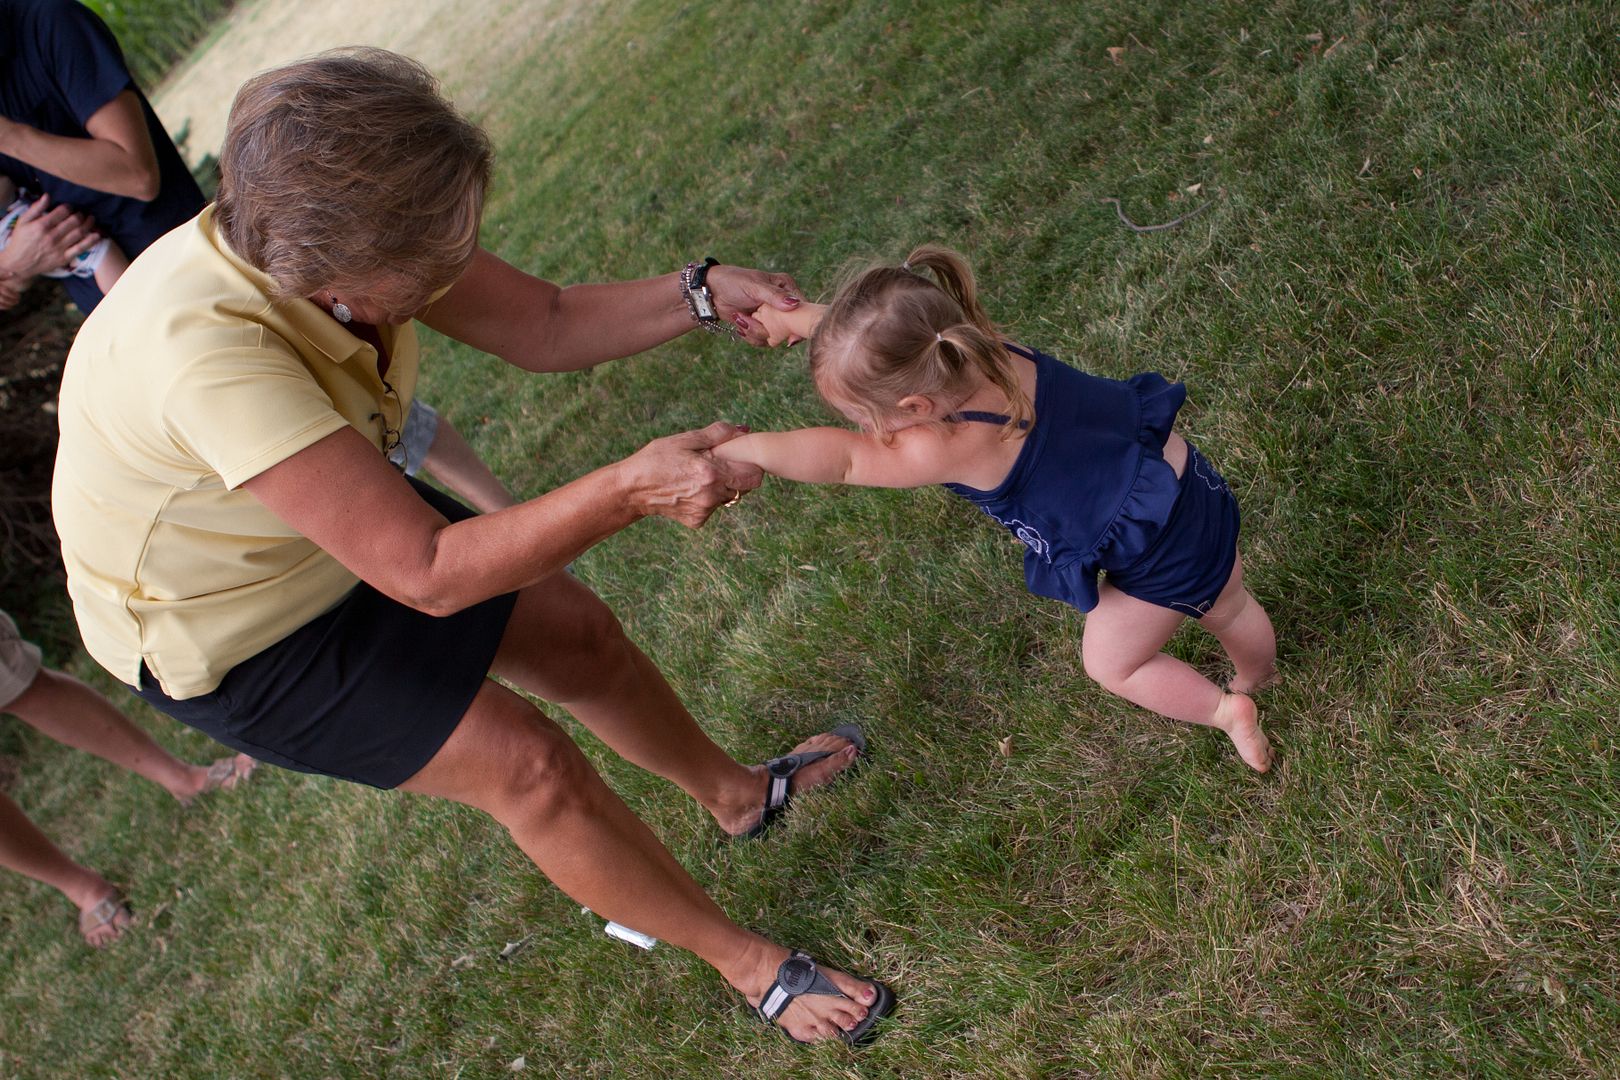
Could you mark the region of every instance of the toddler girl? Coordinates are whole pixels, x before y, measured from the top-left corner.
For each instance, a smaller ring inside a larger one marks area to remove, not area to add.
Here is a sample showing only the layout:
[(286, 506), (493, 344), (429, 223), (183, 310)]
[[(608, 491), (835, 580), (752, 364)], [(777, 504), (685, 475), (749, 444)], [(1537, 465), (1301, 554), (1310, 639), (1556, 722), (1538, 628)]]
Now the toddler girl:
[[(1275, 681), (1275, 638), (1267, 614), (1244, 588), (1237, 544), (1239, 512), (1231, 491), (1216, 469), (1172, 427), (1186, 390), (1151, 372), (1121, 382), (1086, 374), (1037, 351), (1006, 341), (978, 303), (973, 275), (960, 255), (939, 247), (922, 247), (898, 267), (876, 267), (853, 279), (828, 306), (805, 304), (787, 313), (764, 306), (752, 316), (765, 324), (772, 344), (809, 338), (811, 374), (824, 400), (863, 429), (820, 428), (742, 436), (713, 448), (715, 457), (754, 463), (772, 474), (799, 481), (902, 488), (940, 483), (978, 506), (1024, 542), (1028, 589), (1088, 612), (1081, 643), (1085, 671), (1111, 692), (1168, 717), (1223, 729), (1247, 765), (1264, 772), (1271, 752), (1249, 693)], [(1187, 616), (1214, 635), (1234, 665), (1236, 675), (1224, 691), (1187, 664), (1160, 651)]]
[[(104, 295), (127, 267), (128, 261), (121, 249), (108, 238), (104, 237), (91, 247), (71, 257), (63, 267), (44, 272), (43, 276), (51, 278), (65, 278), (70, 277), (93, 278)], [(0, 176), (0, 206), (5, 207), (0, 213), (0, 251), (9, 244), (15, 225), (29, 210), (33, 203), (27, 192), (21, 191), (9, 177)]]

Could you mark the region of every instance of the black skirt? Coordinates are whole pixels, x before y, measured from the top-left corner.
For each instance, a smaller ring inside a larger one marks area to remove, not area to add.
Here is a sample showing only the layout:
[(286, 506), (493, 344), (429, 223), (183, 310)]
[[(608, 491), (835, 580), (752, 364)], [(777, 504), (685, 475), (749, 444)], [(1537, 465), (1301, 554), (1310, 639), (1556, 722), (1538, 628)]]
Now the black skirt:
[[(298, 771), (320, 774), (390, 789), (410, 778), (432, 759), (458, 725), (488, 674), (518, 594), (498, 596), (449, 616), (434, 617), (401, 604), (362, 582), (334, 608), (230, 670), (215, 691), (179, 702), (166, 696), (143, 665), (138, 695), (168, 715), (255, 759)], [(475, 516), (473, 511), (423, 483), (410, 480), (422, 498), (452, 522)]]

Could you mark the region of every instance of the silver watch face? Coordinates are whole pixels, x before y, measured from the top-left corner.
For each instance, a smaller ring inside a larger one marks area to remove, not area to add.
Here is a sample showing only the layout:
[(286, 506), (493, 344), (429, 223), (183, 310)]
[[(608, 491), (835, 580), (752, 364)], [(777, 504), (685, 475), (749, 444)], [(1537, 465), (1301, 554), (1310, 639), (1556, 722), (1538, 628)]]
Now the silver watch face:
[(693, 303), (698, 319), (704, 321), (712, 320), (718, 317), (712, 301), (712, 295), (707, 287), (701, 287), (693, 290), (691, 294)]

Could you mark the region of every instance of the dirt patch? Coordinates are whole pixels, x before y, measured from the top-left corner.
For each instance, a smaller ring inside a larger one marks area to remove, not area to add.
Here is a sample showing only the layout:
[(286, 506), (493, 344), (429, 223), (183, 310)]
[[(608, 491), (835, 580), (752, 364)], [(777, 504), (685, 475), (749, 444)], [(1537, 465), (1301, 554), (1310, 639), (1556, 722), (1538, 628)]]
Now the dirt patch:
[(26, 293), (19, 304), (0, 319), (0, 588), (17, 579), (60, 573), (59, 547), (50, 516), (49, 493), (57, 439), (55, 404), (66, 353), (82, 318), (67, 306), (66, 294), (52, 281), (40, 281)]
[(62, 550), (50, 518), (50, 472), (57, 459), (57, 387), (62, 384), (62, 363), (83, 318), (66, 304), (66, 293), (54, 282), (39, 282), (23, 294), (23, 300), (0, 317), (0, 596), (11, 602), (39, 587), (40, 581), (62, 579)]
[(547, 49), (567, 47), (569, 39), (585, 32), (604, 5), (600, 0), (372, 0), (316, 6), (300, 0), (247, 0), (237, 5), (205, 47), (173, 73), (151, 98), (158, 113), (172, 133), (188, 128), (186, 150), (193, 159), (219, 151), (230, 103), (240, 83), (252, 74), (328, 48), (356, 44), (374, 45), (411, 55), (435, 72), (459, 107), (478, 120), (489, 110), (491, 90), (513, 66)]

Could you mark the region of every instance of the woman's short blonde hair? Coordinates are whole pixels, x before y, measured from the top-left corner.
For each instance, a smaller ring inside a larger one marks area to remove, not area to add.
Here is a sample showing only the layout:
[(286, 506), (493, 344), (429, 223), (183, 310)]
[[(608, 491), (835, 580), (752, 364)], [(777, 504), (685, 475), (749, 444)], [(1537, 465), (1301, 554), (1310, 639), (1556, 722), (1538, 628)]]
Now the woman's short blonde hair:
[(330, 51), (256, 75), (241, 88), (233, 103), (221, 155), (216, 217), (224, 239), (235, 252), (271, 277), (278, 299), (309, 296), (322, 289), (365, 289), (385, 278), (409, 295), (400, 299), (425, 303), (430, 292), (455, 282), (474, 256), (492, 155), (488, 137), (441, 96), (437, 80), (417, 61), (382, 49), (361, 47)]

